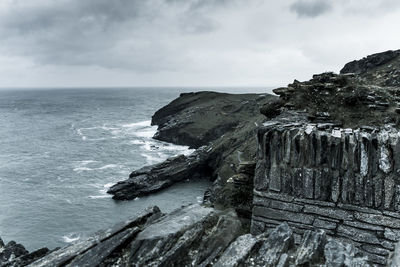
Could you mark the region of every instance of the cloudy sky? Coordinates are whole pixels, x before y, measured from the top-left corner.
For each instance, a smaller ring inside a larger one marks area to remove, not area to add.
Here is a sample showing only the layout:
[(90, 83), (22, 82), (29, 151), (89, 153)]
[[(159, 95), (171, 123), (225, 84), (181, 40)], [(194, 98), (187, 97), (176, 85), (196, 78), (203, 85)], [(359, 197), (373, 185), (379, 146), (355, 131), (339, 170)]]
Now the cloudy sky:
[(0, 0), (0, 87), (71, 87), (104, 86), (275, 86), (286, 85), (296, 78), (300, 80), (309, 79), (313, 73), (328, 71), (338, 72), (345, 63), (372, 53), (393, 49), (400, 49), (400, 37), (398, 26), (400, 15), (400, 1), (396, 0), (189, 0)]

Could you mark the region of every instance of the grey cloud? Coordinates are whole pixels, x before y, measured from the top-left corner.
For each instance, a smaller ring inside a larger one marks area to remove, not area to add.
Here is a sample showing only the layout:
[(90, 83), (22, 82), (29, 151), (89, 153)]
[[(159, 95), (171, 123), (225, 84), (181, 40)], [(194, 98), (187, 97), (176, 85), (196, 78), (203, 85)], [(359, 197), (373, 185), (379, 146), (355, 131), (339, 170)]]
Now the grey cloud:
[(298, 0), (290, 6), (290, 10), (295, 13), (300, 17), (308, 17), (313, 18), (321, 15), (328, 12), (332, 9), (332, 7), (328, 0)]
[[(125, 68), (140, 71), (150, 71), (171, 70), (177, 65), (181, 65), (185, 59), (174, 57), (179, 52), (179, 48), (164, 43), (175, 35), (188, 34), (200, 34), (216, 30), (216, 23), (203, 12), (207, 5), (196, 0), (188, 1), (155, 0), (151, 1), (133, 0), (61, 0), (59, 1), (49, 1), (43, 5), (35, 5), (13, 4), (7, 11), (0, 15), (0, 36), (1, 40), (0, 49), (9, 55), (20, 55), (31, 58), (36, 64), (69, 65), (91, 65), (109, 68)], [(209, 0), (208, 6), (216, 5), (217, 0)]]

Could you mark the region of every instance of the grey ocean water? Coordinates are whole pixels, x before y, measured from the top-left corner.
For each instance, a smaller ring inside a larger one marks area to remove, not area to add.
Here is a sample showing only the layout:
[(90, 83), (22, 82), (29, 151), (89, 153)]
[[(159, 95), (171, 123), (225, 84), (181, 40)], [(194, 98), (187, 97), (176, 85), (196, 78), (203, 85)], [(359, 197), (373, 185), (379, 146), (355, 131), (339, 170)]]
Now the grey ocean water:
[[(182, 92), (194, 89), (168, 88), (106, 88), (108, 89), (0, 90), (0, 235), (4, 241), (15, 240), (23, 244), (30, 250), (45, 246), (52, 248), (65, 245), (80, 239), (100, 229), (133, 216), (149, 205), (157, 205), (164, 211), (170, 211), (182, 205), (201, 201), (204, 190), (210, 185), (206, 181), (189, 181), (176, 185), (157, 194), (132, 201), (115, 202), (106, 193), (107, 188), (114, 183), (127, 177), (131, 171), (148, 164), (154, 164), (174, 155), (192, 152), (186, 147), (173, 145), (151, 139), (157, 128), (150, 126), (151, 114), (178, 96)], [(240, 92), (244, 90), (224, 88), (218, 91)], [(262, 87), (248, 91), (266, 92)]]

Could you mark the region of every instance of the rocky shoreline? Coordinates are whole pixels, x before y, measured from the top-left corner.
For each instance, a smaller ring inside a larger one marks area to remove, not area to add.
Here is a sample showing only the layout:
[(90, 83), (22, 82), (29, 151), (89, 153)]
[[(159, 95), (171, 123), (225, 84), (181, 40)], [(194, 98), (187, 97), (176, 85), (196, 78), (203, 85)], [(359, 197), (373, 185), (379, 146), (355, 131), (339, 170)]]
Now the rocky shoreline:
[(400, 153), (400, 50), (380, 53), (346, 64), (339, 74), (329, 72), (316, 75), (309, 81), (301, 82), (297, 80), (285, 87), (275, 89), (276, 96), (265, 94), (250, 94), (236, 95), (211, 92), (185, 93), (155, 113), (151, 124), (159, 126), (155, 139), (196, 148), (195, 152), (188, 156), (177, 156), (159, 164), (144, 167), (131, 173), (129, 178), (112, 186), (108, 192), (117, 200), (128, 200), (159, 191), (177, 182), (191, 178), (210, 179), (214, 184), (205, 192), (203, 204), (183, 207), (169, 214), (164, 214), (155, 206), (139, 216), (105, 230), (77, 243), (51, 252), (45, 249), (30, 254), (20, 245), (11, 242), (5, 245), (0, 241), (0, 265), (9, 266), (112, 266), (298, 266), (398, 266), (400, 262), (400, 247), (397, 243), (400, 239)]

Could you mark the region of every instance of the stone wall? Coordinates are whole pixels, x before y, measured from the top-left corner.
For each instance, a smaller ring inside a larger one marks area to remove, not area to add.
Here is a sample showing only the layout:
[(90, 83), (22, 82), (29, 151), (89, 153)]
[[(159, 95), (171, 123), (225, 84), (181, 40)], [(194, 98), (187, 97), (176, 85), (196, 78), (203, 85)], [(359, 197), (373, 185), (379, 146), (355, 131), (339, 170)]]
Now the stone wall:
[(254, 185), (252, 233), (257, 234), (275, 226), (285, 220), (299, 235), (308, 229), (318, 228), (323, 229), (331, 236), (350, 240), (375, 263), (384, 264), (389, 252), (394, 249), (394, 243), (400, 239), (400, 166), (400, 132), (390, 127), (379, 128), (364, 127), (358, 130), (335, 128), (333, 124), (311, 124), (303, 123), (293, 124), (271, 123), (260, 128), (258, 132), (259, 150)]

